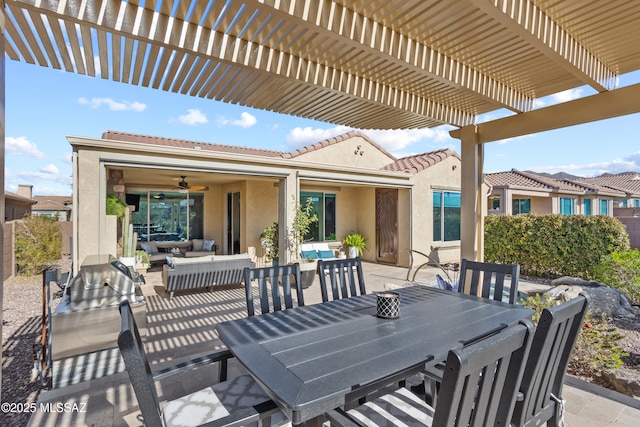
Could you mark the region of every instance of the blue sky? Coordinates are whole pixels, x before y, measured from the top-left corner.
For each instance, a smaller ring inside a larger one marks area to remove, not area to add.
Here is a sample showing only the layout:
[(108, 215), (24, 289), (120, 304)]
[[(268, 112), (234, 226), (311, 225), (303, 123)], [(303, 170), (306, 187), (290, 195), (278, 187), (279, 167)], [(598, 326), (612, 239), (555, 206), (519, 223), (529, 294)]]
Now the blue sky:
[[(168, 92), (69, 73), (14, 61), (6, 60), (5, 190), (16, 192), (18, 184), (33, 185), (33, 195), (71, 195), (71, 147), (66, 137), (70, 135), (99, 138), (104, 131), (110, 130), (199, 141), (287, 151), (347, 132), (350, 128)], [(485, 173), (514, 169), (553, 173), (563, 171), (582, 176), (594, 176), (606, 172), (640, 171), (640, 113), (624, 117), (485, 145)], [(449, 137), (449, 125), (436, 128), (401, 131), (362, 131), (397, 157), (450, 147), (460, 153), (459, 141)], [(560, 99), (570, 99), (595, 93), (590, 89), (584, 88), (539, 100), (538, 106), (550, 105)], [(640, 82), (640, 73), (620, 77), (620, 86)], [(495, 119), (508, 113), (498, 112), (479, 118), (479, 122)]]

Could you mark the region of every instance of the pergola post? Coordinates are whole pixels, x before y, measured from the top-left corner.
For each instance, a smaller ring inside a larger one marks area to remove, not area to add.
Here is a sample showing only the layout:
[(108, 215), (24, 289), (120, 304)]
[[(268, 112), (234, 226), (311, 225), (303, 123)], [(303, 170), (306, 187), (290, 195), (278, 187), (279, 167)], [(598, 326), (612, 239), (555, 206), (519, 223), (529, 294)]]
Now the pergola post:
[[(0, 196), (0, 212), (1, 218), (0, 237), (0, 241), (4, 242), (5, 210), (4, 180), (5, 172), (5, 80), (5, 26), (4, 14), (0, 14), (0, 148), (1, 146), (0, 154), (1, 158), (0, 165), (0, 185), (3, 190)], [(0, 340), (3, 335), (2, 325), (3, 323), (3, 296), (4, 292), (3, 287), (4, 280), (0, 283)], [(4, 279), (4, 272), (3, 269), (5, 256), (4, 251), (4, 244), (0, 254), (0, 275)], [(0, 0), (0, 4), (4, 10), (4, 1)], [(2, 360), (2, 351), (0, 347), (0, 360)], [(2, 377), (0, 371), (0, 385), (2, 382)]]
[(290, 237), (288, 231), (292, 228), (295, 212), (295, 204), (298, 198), (299, 180), (296, 172), (292, 172), (285, 178), (280, 180), (279, 186), (278, 199), (279, 249), (279, 255), (278, 259), (281, 266), (287, 264), (291, 261), (292, 256), (289, 252), (288, 248), (290, 247), (289, 242)]
[(479, 261), (484, 259), (483, 249), (484, 237), (484, 212), (486, 212), (486, 197), (482, 190), (483, 176), (483, 158), (484, 148), (482, 144), (478, 144), (477, 126), (473, 125), (462, 127), (460, 132), (461, 140), (461, 247), (461, 258)]

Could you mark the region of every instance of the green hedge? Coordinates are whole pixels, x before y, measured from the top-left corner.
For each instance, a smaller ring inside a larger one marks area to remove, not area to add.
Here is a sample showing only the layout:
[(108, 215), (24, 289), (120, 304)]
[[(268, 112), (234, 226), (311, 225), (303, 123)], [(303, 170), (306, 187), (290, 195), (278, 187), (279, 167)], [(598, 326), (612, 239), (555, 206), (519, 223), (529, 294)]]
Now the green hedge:
[(629, 237), (623, 225), (617, 219), (605, 216), (563, 215), (543, 215), (529, 214), (525, 215), (488, 215), (485, 220), (485, 237), (484, 254), (486, 262), (509, 263), (520, 263), (522, 274), (550, 278), (565, 276), (579, 277), (589, 280), (595, 277), (595, 269), (603, 257), (617, 251), (629, 249)]

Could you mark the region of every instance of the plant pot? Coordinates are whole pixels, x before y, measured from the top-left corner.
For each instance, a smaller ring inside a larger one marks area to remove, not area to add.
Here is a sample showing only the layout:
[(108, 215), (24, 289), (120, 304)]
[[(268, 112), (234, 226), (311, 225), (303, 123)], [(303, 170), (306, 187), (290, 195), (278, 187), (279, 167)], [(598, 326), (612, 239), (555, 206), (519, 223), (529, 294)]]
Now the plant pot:
[(359, 256), (359, 251), (357, 247), (349, 247), (348, 256), (350, 258), (355, 258)]
[(136, 258), (134, 257), (120, 257), (119, 260), (121, 263), (128, 267), (131, 267), (135, 272), (136, 264)]

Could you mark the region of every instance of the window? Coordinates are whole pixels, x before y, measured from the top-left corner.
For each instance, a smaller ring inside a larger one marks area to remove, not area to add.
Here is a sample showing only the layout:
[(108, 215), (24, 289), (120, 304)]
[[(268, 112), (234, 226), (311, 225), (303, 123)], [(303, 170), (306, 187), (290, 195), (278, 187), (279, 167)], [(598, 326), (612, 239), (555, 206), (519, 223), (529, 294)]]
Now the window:
[(530, 213), (531, 209), (531, 199), (513, 199), (512, 202), (512, 214), (516, 215), (517, 214), (523, 214)]
[(600, 214), (603, 215), (608, 215), (608, 201), (606, 200), (600, 200)]
[(560, 198), (560, 214), (565, 215), (571, 215), (575, 213), (575, 199), (571, 198)]
[(492, 205), (491, 209), (498, 210), (496, 209), (500, 209), (500, 199), (498, 198), (496, 199), (492, 199)]
[(149, 191), (141, 194), (137, 210), (133, 212), (131, 220), (135, 232), (137, 232), (139, 241), (182, 241), (203, 237), (203, 201), (204, 197), (202, 193), (189, 193)]
[(592, 200), (590, 199), (584, 199), (583, 202), (583, 214), (588, 216), (592, 215)]
[(634, 207), (640, 207), (640, 199), (635, 199), (634, 202)]
[(304, 205), (311, 198), (313, 208), (311, 214), (317, 215), (318, 221), (311, 224), (309, 235), (304, 236), (305, 240), (318, 241), (329, 241), (336, 240), (336, 195), (334, 194), (319, 192), (305, 192), (301, 191), (300, 196), (300, 203)]
[(460, 228), (461, 198), (459, 192), (447, 192), (433, 191), (433, 241), (460, 241)]

